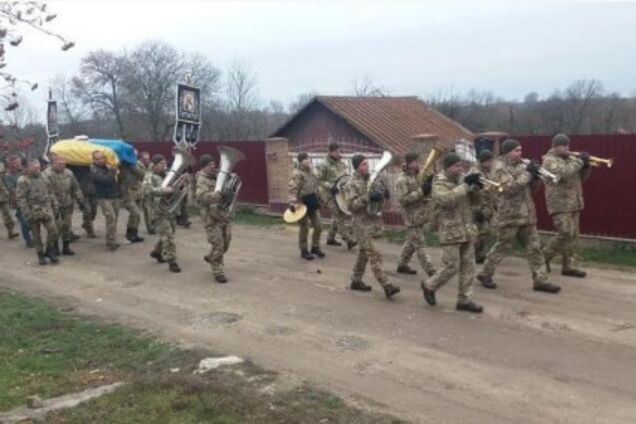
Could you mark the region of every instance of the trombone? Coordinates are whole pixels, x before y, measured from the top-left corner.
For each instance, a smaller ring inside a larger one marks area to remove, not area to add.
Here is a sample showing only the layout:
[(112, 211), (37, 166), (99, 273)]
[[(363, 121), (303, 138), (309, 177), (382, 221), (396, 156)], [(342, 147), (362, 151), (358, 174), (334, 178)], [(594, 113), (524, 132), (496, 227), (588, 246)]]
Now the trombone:
[[(614, 161), (612, 158), (607, 159), (593, 156), (589, 156), (589, 164), (594, 167), (600, 167), (604, 165), (608, 168), (612, 168)], [(569, 152), (569, 153), (578, 157), (582, 156), (581, 155), (581, 152)]]

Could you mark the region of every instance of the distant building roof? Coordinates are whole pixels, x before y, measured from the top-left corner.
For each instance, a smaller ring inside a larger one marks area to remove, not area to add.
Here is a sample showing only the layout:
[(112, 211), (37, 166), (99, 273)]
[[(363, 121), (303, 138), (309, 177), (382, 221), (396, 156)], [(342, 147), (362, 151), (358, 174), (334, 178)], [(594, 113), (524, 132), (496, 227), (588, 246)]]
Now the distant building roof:
[(411, 139), (414, 135), (425, 133), (438, 135), (441, 143), (448, 145), (461, 139), (472, 140), (473, 134), (466, 128), (432, 108), (416, 97), (361, 97), (339, 96), (317, 96), (280, 128), (272, 136), (277, 136), (301, 114), (316, 102), (322, 105), (333, 113), (339, 116), (361, 133), (382, 148), (401, 155), (409, 151), (411, 147)]

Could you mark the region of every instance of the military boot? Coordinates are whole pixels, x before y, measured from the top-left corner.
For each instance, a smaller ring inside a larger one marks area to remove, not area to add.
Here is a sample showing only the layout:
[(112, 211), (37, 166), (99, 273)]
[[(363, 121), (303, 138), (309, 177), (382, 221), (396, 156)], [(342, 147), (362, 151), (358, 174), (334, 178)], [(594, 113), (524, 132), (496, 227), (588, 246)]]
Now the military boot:
[(401, 291), (399, 287), (390, 283), (388, 283), (383, 286), (386, 298), (390, 299)]
[(113, 243), (111, 244), (107, 244), (107, 249), (112, 252), (116, 251), (119, 247), (119, 244), (117, 243)]
[(63, 241), (63, 244), (62, 255), (66, 255), (70, 256), (74, 255), (74, 252), (71, 250), (70, 245), (70, 241)]
[(564, 276), (579, 278), (585, 278), (586, 276), (586, 272), (578, 269), (569, 269), (567, 270), (562, 270), (561, 274)]
[(304, 249), (302, 249), (300, 254), (301, 258), (308, 260), (312, 260), (314, 259), (314, 255), (311, 254), (308, 250)]
[(417, 271), (413, 269), (407, 264), (399, 264), (397, 268), (397, 273), (413, 275), (417, 274)]
[(46, 265), (47, 263), (46, 258), (44, 254), (45, 253), (39, 252), (37, 253), (38, 259), (39, 266), (40, 265)]
[(561, 288), (560, 286), (547, 282), (543, 283), (534, 283), (533, 288), (534, 291), (539, 291), (548, 293), (552, 294), (556, 294), (560, 292)]
[(59, 260), (57, 255), (51, 247), (50, 247), (46, 250), (45, 255), (45, 256), (49, 258), (49, 259), (52, 264), (56, 264), (59, 263)]
[(334, 238), (335, 239), (327, 239), (326, 243), (327, 245), (336, 246), (342, 246), (342, 243), (338, 241)]
[(479, 274), (476, 278), (481, 283), (483, 287), (490, 289), (495, 289), (497, 288), (497, 284), (493, 281), (492, 277), (490, 277), (483, 275)]
[(161, 256), (161, 252), (158, 252), (153, 250), (150, 254), (150, 257), (155, 259), (160, 263), (164, 263), (166, 262), (162, 255)]
[(215, 281), (218, 283), (223, 284), (228, 282), (228, 280), (224, 274), (219, 274), (215, 275)]
[(143, 242), (145, 238), (139, 237), (138, 232), (138, 230), (134, 228), (127, 228), (126, 239), (133, 243)]
[(435, 291), (431, 290), (429, 290), (426, 286), (424, 282), (423, 283), (422, 281), (421, 286), (423, 293), (423, 295), (425, 300), (429, 305), (434, 306), (436, 305), (436, 296)]
[(347, 243), (347, 247), (349, 251), (350, 250), (358, 244), (357, 242), (352, 240), (349, 240), (345, 243)]
[(181, 272), (181, 268), (179, 266), (176, 261), (172, 261), (170, 262), (169, 263), (169, 270), (174, 273), (178, 273)]
[(367, 292), (372, 290), (372, 287), (368, 285), (361, 281), (352, 281), (350, 285), (351, 290)]
[(59, 242), (57, 241), (52, 245), (53, 246), (49, 248), (54, 254), (58, 256), (60, 255)]
[(326, 256), (324, 252), (323, 253), (319, 247), (312, 247), (311, 251), (311, 255), (312, 254), (319, 258), (323, 258)]
[(474, 313), (482, 313), (483, 309), (482, 305), (477, 304), (472, 301), (467, 301), (469, 302), (458, 302), (456, 305), (456, 310), (460, 311), (464, 311)]

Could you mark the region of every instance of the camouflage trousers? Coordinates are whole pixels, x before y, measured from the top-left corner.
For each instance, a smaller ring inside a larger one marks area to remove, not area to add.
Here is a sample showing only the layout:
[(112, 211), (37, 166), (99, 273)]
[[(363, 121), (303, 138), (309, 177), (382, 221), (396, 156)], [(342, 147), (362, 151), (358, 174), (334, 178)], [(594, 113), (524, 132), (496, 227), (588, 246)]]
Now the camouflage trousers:
[(127, 211), (128, 213), (127, 229), (138, 229), (141, 219), (141, 211), (137, 202), (136, 195), (130, 193), (125, 196), (121, 202), (121, 208)]
[(420, 226), (407, 227), (406, 237), (398, 261), (398, 265), (407, 265), (411, 259), (414, 253), (416, 253), (420, 265), (425, 272), (430, 274), (435, 272), (435, 268), (430, 257), (425, 250), (426, 246), (426, 243), (424, 231), (424, 225)]
[(491, 223), (487, 220), (483, 222), (476, 223), (478, 231), (478, 235), (475, 241), (474, 249), (476, 258), (485, 258), (487, 252), (486, 248), (489, 240), (493, 232), (493, 228)]
[(147, 203), (141, 198), (138, 203), (139, 206), (143, 213), (143, 217), (147, 232), (150, 233), (152, 229), (152, 223), (151, 221), (149, 209)]
[(423, 283), (430, 290), (436, 291), (448, 282), (452, 278), (458, 274), (458, 303), (464, 303), (471, 300), (473, 288), (473, 281), (475, 276), (474, 245), (472, 240), (468, 242), (442, 245), (442, 268), (427, 280)]
[(1, 203), (0, 204), (0, 212), (2, 216), (3, 221), (8, 234), (12, 234), (15, 227), (15, 224), (12, 217), (10, 212), (10, 208), (8, 202), (3, 202)]
[(319, 211), (317, 210), (311, 212), (307, 211), (306, 215), (299, 222), (300, 228), (299, 232), (298, 245), (300, 250), (308, 250), (308, 241), (310, 226), (313, 230), (312, 235), (312, 247), (319, 247), (320, 243), (320, 237), (322, 229), (321, 219)]
[(361, 282), (366, 269), (367, 262), (369, 262), (373, 273), (379, 284), (383, 287), (388, 283), (388, 279), (384, 270), (381, 256), (374, 244), (372, 226), (354, 226), (354, 235), (358, 243), (358, 254), (353, 269), (352, 282)]
[(118, 199), (99, 199), (98, 203), (101, 211), (104, 217), (106, 225), (106, 234), (105, 238), (107, 246), (112, 246), (116, 244), (117, 223), (118, 219), (120, 200)]
[(85, 201), (82, 205), (78, 203), (81, 208), (82, 212), (82, 227), (88, 232), (93, 233), (93, 223), (95, 219), (97, 212), (98, 205), (98, 201), (96, 197), (91, 195), (87, 195), (89, 196), (85, 196)]
[(72, 227), (72, 223), (73, 207), (72, 205), (69, 207), (60, 208), (59, 212), (56, 218), (56, 226), (58, 230), (58, 237), (63, 241), (71, 241)]
[(551, 259), (559, 255), (562, 257), (562, 270), (565, 271), (575, 269), (574, 257), (576, 251), (576, 247), (579, 235), (579, 219), (580, 211), (575, 212), (554, 214), (552, 218), (557, 234), (553, 240), (549, 243), (544, 252), (546, 258)]
[(327, 204), (332, 220), (328, 231), (327, 240), (334, 240), (338, 232), (342, 238), (346, 242), (353, 241), (353, 237), (351, 229), (347, 222), (348, 217), (337, 207), (336, 200), (330, 199)]
[(485, 263), (480, 275), (487, 277), (492, 277), (495, 273), (496, 267), (512, 249), (516, 239), (525, 247), (528, 264), (532, 275), (533, 282), (537, 284), (545, 283), (547, 280), (547, 275), (544, 256), (542, 250), (539, 236), (536, 225), (531, 225), (498, 227), (497, 241), (487, 254)]
[(35, 249), (37, 253), (44, 253), (44, 247), (42, 239), (42, 228), (46, 229), (46, 248), (49, 249), (57, 242), (58, 235), (56, 226), (54, 221), (51, 217), (47, 219), (34, 219), (28, 221), (32, 233), (32, 237)]
[(214, 222), (205, 224), (205, 229), (208, 243), (210, 244), (210, 249), (209, 253), (206, 257), (206, 261), (210, 263), (212, 272), (215, 276), (224, 275), (224, 268), (223, 257), (230, 247), (231, 237), (231, 225), (227, 223)]
[(174, 241), (174, 237), (176, 226), (174, 218), (162, 218), (157, 221), (153, 222), (153, 227), (156, 231), (159, 238), (154, 247), (152, 252), (160, 253), (163, 258), (164, 259), (169, 262), (176, 262), (176, 246)]

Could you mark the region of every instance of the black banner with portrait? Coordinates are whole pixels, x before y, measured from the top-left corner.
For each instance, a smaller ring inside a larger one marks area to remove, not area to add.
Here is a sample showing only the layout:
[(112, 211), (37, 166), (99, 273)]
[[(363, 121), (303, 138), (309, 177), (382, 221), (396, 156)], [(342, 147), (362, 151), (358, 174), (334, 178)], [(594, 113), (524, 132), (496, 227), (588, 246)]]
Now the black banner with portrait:
[(175, 144), (179, 144), (184, 142), (192, 146), (196, 144), (198, 140), (201, 121), (200, 96), (200, 88), (181, 83), (177, 84), (176, 103), (176, 121), (174, 139)]

